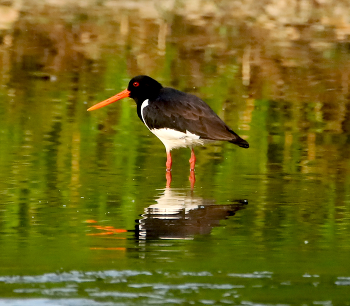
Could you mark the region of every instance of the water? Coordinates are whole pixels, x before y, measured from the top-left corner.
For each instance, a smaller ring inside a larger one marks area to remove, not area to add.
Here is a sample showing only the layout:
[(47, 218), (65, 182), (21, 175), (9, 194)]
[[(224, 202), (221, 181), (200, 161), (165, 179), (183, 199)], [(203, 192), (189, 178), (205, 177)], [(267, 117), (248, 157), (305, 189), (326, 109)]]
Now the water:
[[(186, 15), (181, 9), (157, 10), (166, 14), (160, 19), (151, 11), (117, 7), (116, 1), (94, 7), (78, 8), (23, 6), (21, 11), (32, 12), (10, 22), (2, 29), (0, 93), (0, 305), (319, 305), (350, 305), (350, 222), (349, 69), (350, 57), (347, 38), (342, 38), (336, 25), (329, 28), (321, 22), (300, 28), (291, 23), (282, 27), (276, 18), (275, 31), (269, 32), (271, 24), (257, 25), (246, 20), (209, 12), (209, 6)], [(88, 107), (124, 89), (130, 78), (141, 73), (151, 75), (165, 85), (196, 94), (205, 100), (236, 132), (250, 143), (250, 148), (245, 150), (228, 143), (216, 143), (196, 148), (195, 186), (191, 189), (189, 165), (190, 149), (174, 150), (171, 188), (166, 187), (165, 152), (163, 145), (139, 122), (134, 101), (126, 99), (95, 112), (86, 112)]]

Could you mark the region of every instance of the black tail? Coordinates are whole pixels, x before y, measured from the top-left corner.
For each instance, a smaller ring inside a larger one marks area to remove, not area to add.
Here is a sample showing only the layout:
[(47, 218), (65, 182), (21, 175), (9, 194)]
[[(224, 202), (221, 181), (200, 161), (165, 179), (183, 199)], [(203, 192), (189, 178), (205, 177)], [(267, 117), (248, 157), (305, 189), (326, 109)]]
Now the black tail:
[(240, 147), (245, 148), (249, 148), (249, 143), (245, 140), (240, 137), (234, 132), (231, 130), (229, 130), (235, 137), (231, 140), (229, 142), (239, 146)]
[(241, 138), (239, 140), (229, 141), (239, 146), (240, 147), (245, 148), (249, 148), (249, 143), (245, 140)]

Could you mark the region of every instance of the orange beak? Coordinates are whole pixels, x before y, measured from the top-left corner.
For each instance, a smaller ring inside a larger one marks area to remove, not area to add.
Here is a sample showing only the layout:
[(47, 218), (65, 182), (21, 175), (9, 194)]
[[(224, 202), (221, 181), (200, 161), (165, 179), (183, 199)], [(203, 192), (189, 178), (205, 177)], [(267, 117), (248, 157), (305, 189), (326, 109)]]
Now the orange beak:
[(126, 89), (121, 92), (101, 102), (96, 104), (88, 109), (88, 111), (90, 111), (98, 109), (103, 107), (107, 105), (115, 102), (123, 98), (130, 97), (130, 91)]

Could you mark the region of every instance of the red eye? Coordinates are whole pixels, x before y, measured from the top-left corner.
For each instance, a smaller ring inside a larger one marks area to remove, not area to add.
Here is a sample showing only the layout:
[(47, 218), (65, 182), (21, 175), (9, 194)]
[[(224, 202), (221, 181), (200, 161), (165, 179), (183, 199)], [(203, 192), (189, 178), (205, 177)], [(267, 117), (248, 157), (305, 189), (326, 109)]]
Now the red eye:
[(139, 82), (134, 82), (133, 85), (134, 87), (138, 87), (139, 86)]

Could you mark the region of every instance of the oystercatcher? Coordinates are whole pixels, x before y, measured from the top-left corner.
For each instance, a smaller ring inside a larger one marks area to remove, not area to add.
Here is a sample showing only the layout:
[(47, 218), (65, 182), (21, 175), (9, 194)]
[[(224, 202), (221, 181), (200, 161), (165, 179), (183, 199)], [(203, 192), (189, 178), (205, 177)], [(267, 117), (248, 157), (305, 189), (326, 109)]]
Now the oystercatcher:
[(206, 103), (196, 96), (167, 87), (163, 87), (160, 83), (148, 76), (144, 75), (140, 75), (131, 79), (127, 88), (116, 95), (93, 106), (87, 110), (90, 111), (100, 108), (126, 97), (133, 98), (137, 105), (137, 113), (139, 117), (149, 130), (159, 138), (165, 146), (167, 155), (166, 167), (167, 171), (171, 170), (172, 163), (171, 150), (175, 148), (184, 147), (191, 147), (190, 169), (194, 171), (196, 158), (193, 150), (193, 146), (200, 145), (217, 140), (230, 142), (244, 148), (249, 148), (248, 142), (240, 137), (226, 125)]

